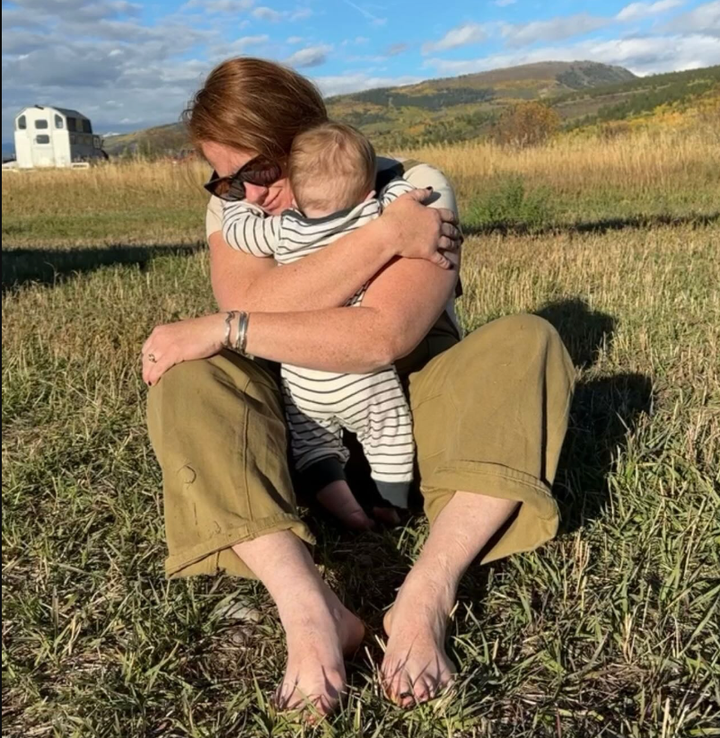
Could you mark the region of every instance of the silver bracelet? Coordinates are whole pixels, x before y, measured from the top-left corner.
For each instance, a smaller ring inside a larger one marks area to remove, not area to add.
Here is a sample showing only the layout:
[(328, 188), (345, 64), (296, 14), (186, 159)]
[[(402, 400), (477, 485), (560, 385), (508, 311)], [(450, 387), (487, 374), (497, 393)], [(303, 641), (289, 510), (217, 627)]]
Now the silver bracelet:
[(226, 316), (225, 325), (225, 335), (223, 345), (226, 349), (232, 349), (230, 338), (231, 340), (232, 322), (237, 314), (237, 311), (229, 311)]
[(248, 355), (246, 351), (247, 343), (249, 320), (249, 314), (244, 311), (240, 311), (238, 319), (238, 329), (235, 346), (235, 352), (243, 356), (248, 357)]
[(238, 315), (237, 328), (235, 342), (233, 347), (233, 351), (239, 354), (241, 353), (241, 343), (242, 329), (244, 317), (247, 314), (239, 310)]

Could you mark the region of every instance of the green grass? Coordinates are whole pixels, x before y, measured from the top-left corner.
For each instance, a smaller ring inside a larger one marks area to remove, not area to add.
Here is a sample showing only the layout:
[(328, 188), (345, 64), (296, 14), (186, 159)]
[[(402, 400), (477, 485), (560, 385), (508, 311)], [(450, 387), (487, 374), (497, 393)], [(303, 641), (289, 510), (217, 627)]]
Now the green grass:
[[(559, 228), (524, 235), (481, 226), (467, 242), (461, 317), (468, 330), (505, 313), (537, 311), (558, 326), (577, 364), (580, 382), (556, 492), (564, 515), (560, 536), (541, 550), (469, 572), (449, 632), (449, 650), (461, 668), (458, 698), (403, 713), (383, 700), (376, 681), (382, 613), (421, 546), (427, 527), (419, 517), (402, 530), (355, 537), (313, 521), (321, 539), (315, 556), (330, 584), (371, 625), (372, 637), (350, 668), (350, 697), (340, 716), (314, 729), (275, 714), (267, 698), (283, 673), (282, 633), (271, 601), (259, 585), (223, 578), (165, 583), (161, 480), (144, 428), (145, 390), (139, 376), (138, 349), (154, 324), (212, 309), (206, 252), (168, 253), (166, 245), (197, 242), (200, 226), (176, 240), (174, 222), (147, 233), (145, 214), (118, 219), (114, 250), (106, 250), (105, 233), (55, 241), (49, 214), (17, 217), (27, 225), (19, 242), (3, 232), (3, 735), (73, 737), (348, 736), (367, 738), (593, 737), (674, 738), (717, 735), (720, 722), (720, 361), (720, 223), (690, 217), (695, 203), (710, 201), (701, 177), (696, 191), (666, 192), (672, 224), (653, 220), (642, 198), (627, 203), (634, 220), (609, 224), (580, 209)], [(493, 196), (519, 226), (532, 225), (524, 208), (538, 188), (497, 190)], [(234, 621), (219, 614), (227, 602), (242, 602), (259, 610), (260, 622)], [(493, 183), (481, 182), (477, 191), (493, 190)], [(604, 216), (625, 216), (609, 206)]]

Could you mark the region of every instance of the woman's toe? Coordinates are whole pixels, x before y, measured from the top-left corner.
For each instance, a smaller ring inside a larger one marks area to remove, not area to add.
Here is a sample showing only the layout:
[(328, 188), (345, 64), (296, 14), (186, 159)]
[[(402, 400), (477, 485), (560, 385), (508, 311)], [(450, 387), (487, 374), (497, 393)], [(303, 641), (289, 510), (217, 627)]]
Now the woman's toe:
[(424, 676), (419, 679), (415, 692), (418, 704), (430, 701), (435, 697), (437, 690), (437, 684), (435, 680), (430, 677)]
[(383, 685), (387, 698), (397, 705), (401, 706), (405, 694), (411, 691), (406, 681), (405, 675), (400, 665), (396, 665), (388, 669), (384, 674)]

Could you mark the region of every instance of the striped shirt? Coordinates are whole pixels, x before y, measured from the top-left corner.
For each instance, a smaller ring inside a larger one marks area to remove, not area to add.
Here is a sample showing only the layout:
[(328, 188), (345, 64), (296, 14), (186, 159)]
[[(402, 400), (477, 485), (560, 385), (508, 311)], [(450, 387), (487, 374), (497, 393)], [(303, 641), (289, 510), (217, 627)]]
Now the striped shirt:
[[(411, 412), (397, 372), (393, 366), (369, 374), (347, 374), (326, 372), (289, 365), (281, 365), (282, 389), (296, 468), (301, 472), (325, 459), (334, 458), (345, 464), (349, 455), (341, 440), (343, 428), (355, 433), (362, 446), (381, 495), (397, 507), (406, 507), (409, 488), (413, 473), (414, 447)], [(229, 246), (256, 256), (273, 257), (279, 264), (288, 264), (308, 256), (377, 218), (386, 206), (401, 195), (415, 189), (403, 180), (394, 180), (380, 194), (379, 198), (368, 200), (350, 209), (319, 218), (306, 218), (295, 210), (286, 211), (280, 216), (268, 217), (260, 210), (243, 202), (226, 203), (223, 212), (223, 235)], [(349, 306), (360, 306), (367, 288), (363, 287), (349, 302)]]
[(332, 243), (348, 233), (354, 231), (378, 217), (386, 206), (403, 194), (414, 189), (409, 183), (401, 179), (392, 181), (381, 193), (380, 198), (367, 200), (354, 207), (319, 218), (306, 218), (296, 210), (287, 210), (280, 216), (266, 216), (261, 209), (242, 201), (225, 203), (223, 211), (223, 234), (226, 241), (231, 247), (259, 257), (274, 257), (279, 264), (291, 263), (311, 254)]

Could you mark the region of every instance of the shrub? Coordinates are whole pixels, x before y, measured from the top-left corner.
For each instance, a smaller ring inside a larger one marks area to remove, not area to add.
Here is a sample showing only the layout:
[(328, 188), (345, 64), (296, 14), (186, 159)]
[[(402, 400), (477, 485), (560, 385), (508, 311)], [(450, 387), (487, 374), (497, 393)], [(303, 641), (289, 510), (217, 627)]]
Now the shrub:
[(553, 136), (558, 130), (560, 126), (560, 117), (555, 110), (539, 102), (532, 101), (520, 103), (510, 107), (501, 114), (494, 128), (493, 137), (496, 142), (502, 145), (508, 145), (522, 147), (538, 145), (543, 143)]
[(552, 220), (552, 211), (549, 191), (543, 188), (529, 190), (521, 176), (514, 174), (498, 179), (495, 185), (489, 187), (486, 195), (480, 197), (469, 206), (465, 219), (467, 225), (472, 229), (485, 231), (500, 230), (537, 231), (549, 225)]

